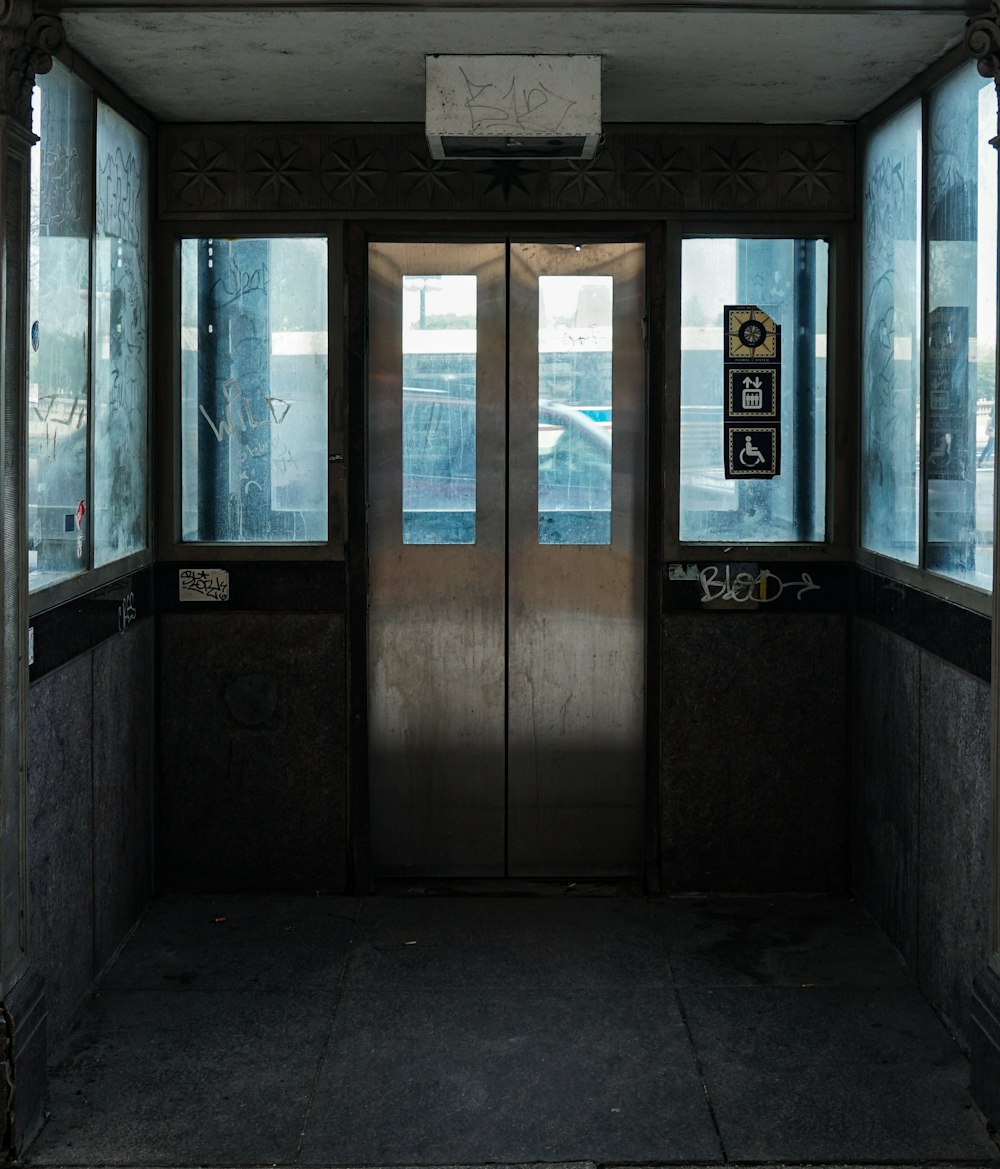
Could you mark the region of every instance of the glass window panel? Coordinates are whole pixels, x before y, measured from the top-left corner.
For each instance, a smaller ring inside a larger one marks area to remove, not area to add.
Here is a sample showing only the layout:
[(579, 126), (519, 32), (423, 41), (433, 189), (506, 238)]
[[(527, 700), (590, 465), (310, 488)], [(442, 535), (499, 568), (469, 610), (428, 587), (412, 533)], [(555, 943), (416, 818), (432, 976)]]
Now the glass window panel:
[(37, 589), (87, 569), (85, 539), (87, 474), (89, 324), (93, 103), (89, 89), (56, 61), (50, 72), (40, 78), (34, 95), (33, 128), (39, 140), (31, 151), (31, 220), (29, 252), (29, 302), (30, 328), (27, 427), (28, 455), (28, 550), (29, 588)]
[(403, 366), (402, 471), (403, 543), (408, 544), (474, 544), (476, 539), (476, 405), (477, 277), (469, 275), (405, 275), (402, 290), (402, 360)]
[(921, 110), (916, 102), (880, 127), (868, 141), (864, 162), (863, 250), (862, 265), (862, 340), (861, 526), (863, 546), (903, 561), (917, 564), (919, 525), (920, 276), (919, 222), (920, 218)]
[(538, 537), (540, 544), (611, 544), (612, 361), (613, 280), (611, 276), (539, 276), (538, 459)]
[(327, 389), (328, 381), (327, 245), (324, 238), (258, 239), (187, 239), (182, 241), (181, 416), (183, 539), (190, 541), (247, 542), (319, 542), (327, 539), (328, 463)]
[[(828, 244), (817, 240), (716, 238), (683, 240), (682, 249), (680, 488), (680, 537), (683, 541), (722, 543), (820, 542), (825, 536), (827, 298), (828, 288)], [(726, 480), (723, 426), (724, 376), (723, 353), (724, 305), (753, 303), (782, 326), (781, 409), (781, 473), (770, 480)]]
[(988, 589), (992, 582), (997, 246), (997, 155), (990, 143), (996, 124), (996, 88), (980, 76), (973, 61), (930, 92), (927, 222), (928, 319), (925, 331), (927, 523), (926, 567)]
[(97, 103), (97, 187), (94, 265), (93, 498), (94, 564), (98, 566), (143, 550), (147, 546), (148, 463), (148, 148), (145, 136), (101, 101)]

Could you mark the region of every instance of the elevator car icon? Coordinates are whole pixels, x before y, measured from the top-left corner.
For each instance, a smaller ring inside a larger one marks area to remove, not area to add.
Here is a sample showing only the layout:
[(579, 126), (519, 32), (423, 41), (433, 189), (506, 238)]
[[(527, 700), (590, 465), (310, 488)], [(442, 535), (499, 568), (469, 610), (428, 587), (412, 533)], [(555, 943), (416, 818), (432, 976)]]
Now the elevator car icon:
[(753, 378), (747, 377), (743, 380), (742, 403), (742, 410), (760, 410), (763, 405), (763, 384), (760, 377)]

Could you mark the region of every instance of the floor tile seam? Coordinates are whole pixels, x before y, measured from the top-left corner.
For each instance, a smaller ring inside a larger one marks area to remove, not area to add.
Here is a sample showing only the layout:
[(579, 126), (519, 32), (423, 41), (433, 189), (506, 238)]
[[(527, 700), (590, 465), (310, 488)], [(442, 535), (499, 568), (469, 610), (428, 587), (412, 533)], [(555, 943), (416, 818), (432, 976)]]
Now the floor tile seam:
[(168, 996), (240, 996), (255, 995), (273, 997), (294, 995), (306, 997), (323, 993), (332, 996), (338, 994), (340, 977), (338, 974), (337, 984), (321, 984), (304, 982), (284, 987), (236, 986), (168, 986), (104, 987), (89, 1000), (91, 1004), (110, 997), (163, 995)]
[(673, 986), (673, 996), (688, 1043), (697, 1076), (702, 1088), (706, 1104), (724, 1164), (729, 1162), (729, 1157), (714, 1103), (711, 1096), (705, 1073), (679, 987)]
[(669, 980), (653, 983), (627, 981), (627, 975), (620, 979), (599, 985), (583, 985), (543, 983), (489, 982), (464, 983), (408, 981), (404, 979), (378, 981), (364, 977), (357, 983), (347, 982), (342, 993), (358, 997), (377, 997), (389, 992), (420, 994), (478, 994), (492, 992), (515, 994), (542, 994), (549, 995), (584, 994), (595, 995), (620, 994), (624, 991), (671, 995), (675, 985)]
[(769, 1159), (735, 1157), (730, 1160), (644, 1160), (611, 1161), (589, 1160), (442, 1162), (283, 1161), (234, 1161), (200, 1158), (192, 1160), (146, 1160), (133, 1158), (126, 1161), (47, 1161), (30, 1158), (12, 1163), (25, 1169), (210, 1169), (298, 1169), (306, 1164), (311, 1169), (545, 1169), (550, 1166), (554, 1169), (716, 1169), (723, 1164), (738, 1169), (996, 1169), (997, 1161), (983, 1158), (891, 1161), (847, 1158), (817, 1160), (787, 1158)]
[(348, 974), (354, 953), (354, 939), (358, 932), (363, 909), (363, 900), (359, 898), (356, 905), (356, 913), (347, 944), (345, 959), (341, 968), (327, 1028), (315, 1066), (315, 1071), (306, 1101), (299, 1132), (296, 1142), (293, 1165), (299, 1164), (319, 1086), (322, 1073), (330, 1045), (340, 1006), (343, 999)]

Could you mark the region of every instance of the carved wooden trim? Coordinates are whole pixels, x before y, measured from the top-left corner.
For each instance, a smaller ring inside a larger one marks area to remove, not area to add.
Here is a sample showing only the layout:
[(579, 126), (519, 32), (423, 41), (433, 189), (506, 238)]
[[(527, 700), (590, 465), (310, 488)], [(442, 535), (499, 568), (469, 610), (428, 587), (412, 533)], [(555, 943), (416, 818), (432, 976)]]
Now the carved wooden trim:
[(657, 215), (668, 212), (801, 213), (844, 218), (853, 212), (853, 128), (816, 126), (617, 126), (609, 130), (593, 161), (552, 160), (438, 161), (431, 159), (420, 125), (164, 125), (160, 128), (160, 215), (167, 218), (228, 215), (318, 214), (340, 216), (422, 213), (499, 214), (544, 214), (602, 213)]

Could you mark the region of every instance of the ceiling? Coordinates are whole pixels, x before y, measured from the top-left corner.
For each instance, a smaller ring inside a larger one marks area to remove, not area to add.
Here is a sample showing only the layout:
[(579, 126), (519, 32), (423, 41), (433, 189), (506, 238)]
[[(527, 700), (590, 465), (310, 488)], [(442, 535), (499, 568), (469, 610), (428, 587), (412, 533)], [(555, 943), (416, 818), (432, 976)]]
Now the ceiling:
[(177, 6), (133, 0), (73, 0), (51, 5), (63, 18), (70, 46), (116, 82), (139, 104), (160, 121), (275, 121), (422, 122), (424, 117), (424, 54), (583, 53), (603, 56), (603, 118), (605, 122), (853, 122), (961, 41), (968, 13), (965, 3), (845, 0), (799, 6), (783, 2), (659, 3), (486, 3), (482, 0), (400, 3), (299, 0), (297, 5), (184, 0)]

